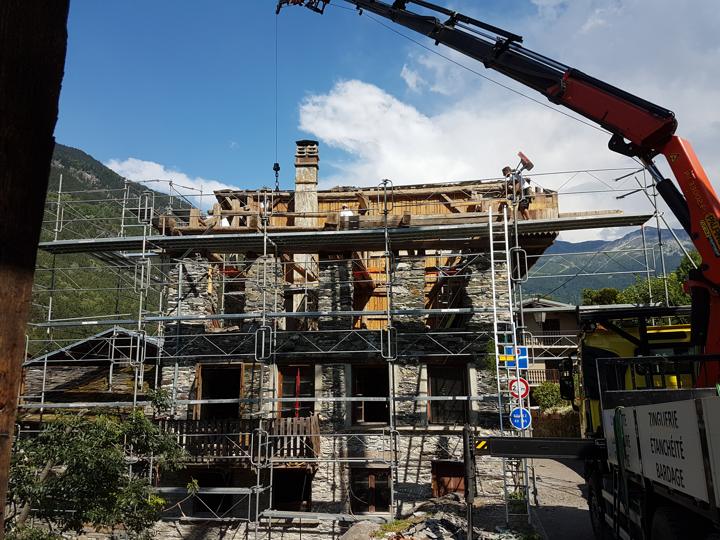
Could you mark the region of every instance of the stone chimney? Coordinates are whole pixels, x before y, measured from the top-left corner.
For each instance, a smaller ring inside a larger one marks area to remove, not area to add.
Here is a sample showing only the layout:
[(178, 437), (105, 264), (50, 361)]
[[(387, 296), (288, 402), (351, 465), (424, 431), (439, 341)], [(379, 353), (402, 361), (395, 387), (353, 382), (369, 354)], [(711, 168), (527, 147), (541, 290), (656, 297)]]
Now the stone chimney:
[[(317, 197), (319, 163), (318, 142), (313, 140), (298, 140), (296, 144), (295, 165), (296, 169), (295, 180), (295, 212), (318, 212), (318, 195)], [(315, 217), (297, 217), (294, 224), (299, 227), (311, 227), (316, 225), (317, 221)]]

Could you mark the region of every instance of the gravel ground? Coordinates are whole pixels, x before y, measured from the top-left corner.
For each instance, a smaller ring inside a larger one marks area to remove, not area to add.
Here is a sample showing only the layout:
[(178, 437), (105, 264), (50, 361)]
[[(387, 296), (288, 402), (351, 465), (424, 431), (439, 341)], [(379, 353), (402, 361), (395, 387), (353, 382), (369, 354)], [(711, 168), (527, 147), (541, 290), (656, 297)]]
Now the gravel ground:
[(583, 496), (584, 480), (581, 474), (582, 463), (574, 461), (560, 462), (552, 460), (534, 460), (539, 506), (535, 507), (534, 511), (548, 540), (590, 540), (594, 539), (587, 507), (587, 503)]

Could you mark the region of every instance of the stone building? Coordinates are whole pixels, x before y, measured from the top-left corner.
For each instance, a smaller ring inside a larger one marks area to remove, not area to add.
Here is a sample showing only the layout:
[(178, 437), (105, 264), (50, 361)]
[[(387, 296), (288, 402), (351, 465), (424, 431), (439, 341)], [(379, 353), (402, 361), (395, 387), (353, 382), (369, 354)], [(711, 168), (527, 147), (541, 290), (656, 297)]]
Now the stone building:
[[(541, 254), (561, 230), (578, 227), (578, 217), (559, 214), (556, 192), (535, 191), (530, 209), (531, 219), (505, 229), (514, 219), (503, 181), (473, 181), (427, 185), (318, 188), (319, 155), (317, 141), (297, 142), (295, 191), (227, 190), (215, 192), (217, 202), (207, 216), (196, 209), (154, 218), (155, 232), (141, 243), (154, 249), (153, 271), (162, 285), (162, 316), (154, 318), (146, 333), (115, 329), (141, 353), (124, 352), (140, 361), (126, 364), (143, 377), (129, 403), (146, 404), (149, 390), (165, 389), (172, 405), (156, 418), (188, 450), (188, 468), (156, 480), (158, 491), (174, 506), (160, 526), (165, 537), (190, 535), (184, 527), (234, 524), (249, 532), (271, 531), (273, 538), (336, 538), (359, 515), (374, 519), (391, 519), (431, 496), (464, 489), (462, 426), (469, 424), (476, 430), (498, 428), (495, 350), (508, 339), (515, 295), (512, 282), (526, 273), (525, 256)], [(25, 396), (45, 396), (47, 388), (73, 389), (61, 360), (49, 365), (46, 357), (27, 362)], [(495, 494), (502, 486), (479, 471), (479, 491)], [(581, 226), (604, 225), (623, 218), (596, 214)], [(135, 240), (121, 238), (92, 246), (112, 251), (117, 240), (130, 250)], [(200, 491), (190, 498), (185, 487), (194, 478)], [(123, 401), (105, 390), (106, 401)], [(110, 338), (97, 334), (98, 344)]]

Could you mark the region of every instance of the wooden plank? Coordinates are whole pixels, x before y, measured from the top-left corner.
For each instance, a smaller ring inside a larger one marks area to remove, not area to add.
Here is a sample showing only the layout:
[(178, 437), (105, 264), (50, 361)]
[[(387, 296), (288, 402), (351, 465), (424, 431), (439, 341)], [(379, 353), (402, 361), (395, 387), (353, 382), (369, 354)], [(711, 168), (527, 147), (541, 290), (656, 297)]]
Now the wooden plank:
[(189, 224), (190, 228), (198, 228), (204, 225), (201, 223), (200, 214), (200, 210), (197, 208), (191, 208), (189, 215)]
[(451, 212), (458, 213), (461, 211), (454, 205), (455, 201), (448, 196), (448, 195), (444, 193), (440, 193), (441, 198), (445, 201), (445, 205)]

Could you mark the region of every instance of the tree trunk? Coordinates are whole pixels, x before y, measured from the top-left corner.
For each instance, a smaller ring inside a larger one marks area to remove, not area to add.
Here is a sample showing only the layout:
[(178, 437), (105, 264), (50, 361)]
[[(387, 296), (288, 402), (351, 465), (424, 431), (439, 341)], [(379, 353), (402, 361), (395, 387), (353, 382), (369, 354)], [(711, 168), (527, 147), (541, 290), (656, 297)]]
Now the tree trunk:
[[(25, 326), (29, 312), (33, 276), (54, 141), (53, 133), (57, 119), (59, 95), (63, 73), (67, 41), (67, 19), (69, 0), (1, 0), (0, 5), (0, 507), (4, 513), (7, 492), (8, 475), (24, 349)], [(0, 540), (4, 537), (4, 525), (0, 522)]]

